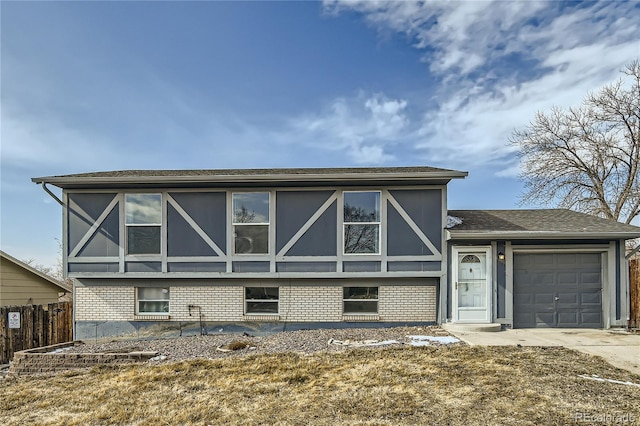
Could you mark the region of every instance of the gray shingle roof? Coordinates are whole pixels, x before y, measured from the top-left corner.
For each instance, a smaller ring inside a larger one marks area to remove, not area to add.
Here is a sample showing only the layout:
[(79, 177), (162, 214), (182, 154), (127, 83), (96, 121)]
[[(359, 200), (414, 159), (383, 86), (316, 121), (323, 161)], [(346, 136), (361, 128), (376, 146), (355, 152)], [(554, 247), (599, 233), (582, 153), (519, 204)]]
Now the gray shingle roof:
[(485, 237), (511, 239), (520, 238), (524, 239), (529, 238), (633, 238), (640, 237), (640, 227), (629, 225), (566, 209), (541, 209), (537, 210), (449, 210), (448, 215), (462, 220), (457, 224), (447, 229), (452, 239), (479, 238)]
[(340, 168), (288, 168), (266, 169), (218, 169), (196, 170), (130, 170), (95, 172), (32, 178), (34, 183), (49, 183), (63, 188), (68, 187), (117, 184), (169, 184), (178, 183), (182, 184), (195, 183), (201, 184), (208, 183), (270, 182), (307, 182), (364, 181), (396, 181), (400, 182), (411, 180), (416, 182), (437, 180), (445, 182), (453, 178), (463, 178), (467, 176), (467, 172), (424, 166), (414, 167), (376, 167)]

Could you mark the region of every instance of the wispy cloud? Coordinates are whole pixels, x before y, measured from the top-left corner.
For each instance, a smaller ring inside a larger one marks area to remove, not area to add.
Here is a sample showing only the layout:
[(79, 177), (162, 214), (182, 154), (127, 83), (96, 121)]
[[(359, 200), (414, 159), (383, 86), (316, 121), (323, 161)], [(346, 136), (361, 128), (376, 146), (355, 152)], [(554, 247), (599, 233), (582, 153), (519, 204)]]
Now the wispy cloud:
[(315, 148), (336, 151), (344, 151), (353, 162), (360, 164), (380, 164), (394, 160), (393, 146), (401, 143), (409, 134), (409, 120), (406, 114), (407, 101), (402, 99), (391, 99), (382, 94), (377, 94), (366, 97), (362, 94), (352, 99), (340, 98), (333, 101), (324, 113), (306, 114), (291, 121), (291, 131), (299, 134), (299, 138)]
[(421, 52), (429, 70), (441, 82), (431, 101), (435, 104), (414, 105), (424, 111), (419, 133), (421, 139), (416, 145), (430, 162), (444, 162), (457, 167), (493, 166), (499, 175), (516, 173), (515, 156), (505, 142), (514, 128), (526, 125), (538, 110), (547, 110), (553, 105), (567, 106), (579, 103), (584, 96), (619, 77), (619, 71), (625, 64), (640, 56), (640, 9), (636, 2), (610, 2), (588, 3), (477, 1), (457, 2), (432, 1), (416, 2), (378, 1), (333, 1), (325, 1), (325, 10), (337, 14), (349, 10), (361, 13), (367, 21), (383, 32), (393, 31), (408, 37), (416, 49)]

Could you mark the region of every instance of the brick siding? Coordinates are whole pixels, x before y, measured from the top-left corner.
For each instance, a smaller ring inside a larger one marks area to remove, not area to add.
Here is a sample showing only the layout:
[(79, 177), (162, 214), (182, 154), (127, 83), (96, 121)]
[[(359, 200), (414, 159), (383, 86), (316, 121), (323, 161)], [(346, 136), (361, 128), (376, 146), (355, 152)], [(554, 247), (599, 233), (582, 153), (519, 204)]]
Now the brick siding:
[[(226, 286), (170, 286), (170, 315), (167, 319), (171, 321), (197, 321), (201, 312), (202, 320), (226, 322), (257, 321), (322, 322), (336, 322), (345, 320), (416, 321), (436, 322), (436, 286), (402, 286), (384, 285), (379, 287), (379, 309), (378, 316), (358, 318), (344, 317), (342, 313), (342, 287), (337, 285), (323, 285), (306, 286), (286, 285), (280, 286), (279, 315), (272, 316), (264, 315), (256, 316), (244, 315), (244, 291), (242, 286), (236, 285)], [(163, 319), (162, 315), (154, 317), (146, 314), (143, 318), (135, 315), (135, 287), (117, 287), (76, 287), (76, 321), (126, 321)], [(189, 305), (193, 307), (189, 313)]]

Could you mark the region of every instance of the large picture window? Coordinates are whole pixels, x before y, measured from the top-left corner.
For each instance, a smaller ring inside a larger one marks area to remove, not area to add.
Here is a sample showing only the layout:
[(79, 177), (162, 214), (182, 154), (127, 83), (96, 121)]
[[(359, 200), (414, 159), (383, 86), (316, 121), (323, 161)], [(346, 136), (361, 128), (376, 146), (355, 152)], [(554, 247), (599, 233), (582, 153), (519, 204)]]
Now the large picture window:
[(279, 310), (278, 306), (279, 302), (279, 287), (245, 287), (245, 312), (248, 314), (278, 314)]
[(378, 314), (378, 287), (343, 287), (343, 314)]
[(235, 254), (268, 254), (269, 250), (269, 192), (254, 192), (252, 193), (233, 193), (233, 245)]
[(161, 248), (161, 225), (162, 211), (161, 204), (162, 198), (161, 194), (125, 194), (125, 210), (126, 240), (127, 254), (160, 254)]
[(169, 307), (170, 293), (169, 288), (137, 288), (137, 313), (140, 314), (169, 315)]
[(344, 254), (379, 254), (380, 250), (380, 228), (381, 224), (380, 213), (380, 192), (374, 191), (372, 192), (344, 192), (343, 195), (344, 204), (343, 208), (344, 212), (343, 222), (344, 232)]

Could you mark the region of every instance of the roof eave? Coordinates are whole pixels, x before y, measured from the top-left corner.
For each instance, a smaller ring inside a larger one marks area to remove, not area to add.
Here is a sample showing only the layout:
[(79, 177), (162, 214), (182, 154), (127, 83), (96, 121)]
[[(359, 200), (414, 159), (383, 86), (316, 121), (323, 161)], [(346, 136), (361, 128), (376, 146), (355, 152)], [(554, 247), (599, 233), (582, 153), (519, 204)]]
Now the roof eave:
[(640, 233), (636, 232), (560, 232), (538, 231), (518, 231), (514, 232), (492, 231), (463, 231), (447, 230), (446, 234), (447, 240), (495, 240), (499, 239), (504, 240), (515, 240), (538, 239), (550, 240), (567, 239), (577, 240), (582, 239), (593, 239), (624, 240), (640, 238)]
[(331, 175), (327, 174), (269, 174), (247, 175), (211, 175), (189, 176), (152, 176), (130, 177), (83, 177), (61, 176), (41, 177), (31, 178), (32, 182), (38, 184), (47, 183), (63, 188), (68, 185), (90, 185), (145, 184), (200, 183), (272, 183), (296, 181), (301, 182), (342, 182), (346, 181), (354, 182), (391, 181), (401, 182), (405, 181), (426, 180), (450, 180), (456, 178), (465, 178), (468, 174), (467, 172), (449, 171), (436, 172), (392, 173), (344, 173)]

